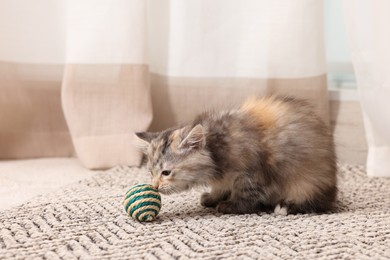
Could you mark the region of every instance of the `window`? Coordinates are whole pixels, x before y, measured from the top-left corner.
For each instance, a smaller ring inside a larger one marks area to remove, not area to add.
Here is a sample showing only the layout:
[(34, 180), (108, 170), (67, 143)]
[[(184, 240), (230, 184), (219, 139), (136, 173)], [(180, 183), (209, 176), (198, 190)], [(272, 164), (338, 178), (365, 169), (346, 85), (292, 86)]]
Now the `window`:
[(328, 76), (328, 85), (330, 89), (356, 89), (356, 82), (351, 60), (350, 51), (348, 45), (344, 21), (342, 6), (342, 1), (338, 0), (324, 0), (325, 36), (325, 42)]

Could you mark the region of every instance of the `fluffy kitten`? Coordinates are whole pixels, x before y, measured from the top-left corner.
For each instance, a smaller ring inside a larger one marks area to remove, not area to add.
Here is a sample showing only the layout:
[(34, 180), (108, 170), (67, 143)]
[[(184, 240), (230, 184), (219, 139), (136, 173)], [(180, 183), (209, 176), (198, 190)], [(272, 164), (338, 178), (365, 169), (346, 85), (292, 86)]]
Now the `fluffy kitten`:
[(239, 109), (216, 113), (209, 112), (201, 114), (190, 124), (156, 133), (141, 132), (135, 134), (144, 141), (148, 168), (152, 176), (152, 183), (162, 194), (169, 194), (186, 190), (195, 186), (211, 186), (211, 192), (202, 194), (201, 204), (206, 207), (216, 207), (217, 212), (228, 213), (250, 213), (272, 209), (278, 214), (317, 212), (329, 211), (337, 195), (336, 180), (336, 160), (332, 135), (327, 127), (304, 101), (291, 98), (268, 97), (261, 99), (250, 99)]

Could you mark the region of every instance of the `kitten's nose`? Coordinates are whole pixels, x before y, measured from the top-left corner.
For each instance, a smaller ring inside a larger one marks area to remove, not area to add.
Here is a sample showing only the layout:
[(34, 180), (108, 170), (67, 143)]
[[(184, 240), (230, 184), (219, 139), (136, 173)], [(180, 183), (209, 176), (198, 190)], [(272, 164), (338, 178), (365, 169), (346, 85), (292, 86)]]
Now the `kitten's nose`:
[(154, 189), (158, 190), (159, 186), (159, 182), (153, 182), (152, 185)]
[(157, 191), (160, 185), (160, 180), (158, 178), (154, 178), (151, 180), (151, 184), (153, 187), (153, 189), (154, 187)]

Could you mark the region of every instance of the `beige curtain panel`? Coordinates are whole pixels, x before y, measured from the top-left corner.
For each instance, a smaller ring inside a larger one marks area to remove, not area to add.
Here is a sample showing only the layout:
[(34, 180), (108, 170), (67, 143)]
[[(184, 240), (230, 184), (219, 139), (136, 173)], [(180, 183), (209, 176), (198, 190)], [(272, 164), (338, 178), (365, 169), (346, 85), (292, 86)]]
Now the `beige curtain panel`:
[(0, 159), (12, 159), (63, 156), (77, 156), (86, 167), (94, 169), (111, 167), (117, 165), (139, 165), (141, 155), (134, 144), (133, 132), (145, 130), (160, 130), (188, 120), (201, 111), (214, 108), (226, 108), (238, 104), (250, 95), (283, 94), (309, 99), (324, 120), (328, 121), (328, 106), (323, 39), (323, 22), (322, 1), (314, 0), (245, 0), (241, 1), (231, 0), (161, 0), (157, 1), (135, 0), (40, 0), (36, 1), (4, 0), (0, 2), (0, 82)]

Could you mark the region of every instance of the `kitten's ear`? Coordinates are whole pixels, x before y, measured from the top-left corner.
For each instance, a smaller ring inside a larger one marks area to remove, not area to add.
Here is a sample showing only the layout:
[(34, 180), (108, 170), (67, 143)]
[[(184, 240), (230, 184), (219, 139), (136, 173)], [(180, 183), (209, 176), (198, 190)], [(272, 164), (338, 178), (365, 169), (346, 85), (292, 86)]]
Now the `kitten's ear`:
[(159, 135), (159, 133), (153, 132), (136, 132), (135, 135), (140, 139), (148, 143), (149, 143), (155, 138)]
[(148, 147), (151, 141), (158, 136), (158, 133), (144, 132), (136, 132), (135, 135), (137, 140), (136, 145), (140, 148), (144, 150)]
[(201, 149), (204, 147), (205, 143), (205, 137), (203, 127), (203, 126), (199, 124), (197, 125), (196, 125), (178, 146), (179, 149), (188, 150), (197, 149)]

